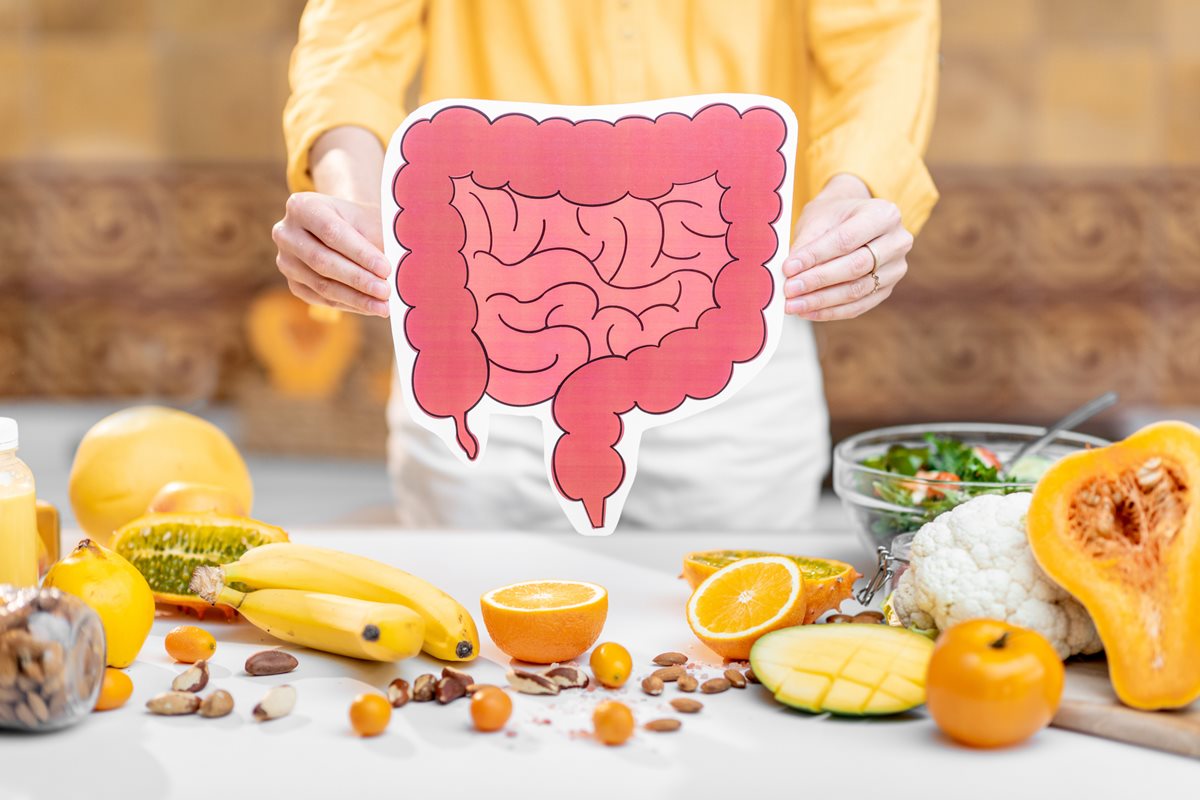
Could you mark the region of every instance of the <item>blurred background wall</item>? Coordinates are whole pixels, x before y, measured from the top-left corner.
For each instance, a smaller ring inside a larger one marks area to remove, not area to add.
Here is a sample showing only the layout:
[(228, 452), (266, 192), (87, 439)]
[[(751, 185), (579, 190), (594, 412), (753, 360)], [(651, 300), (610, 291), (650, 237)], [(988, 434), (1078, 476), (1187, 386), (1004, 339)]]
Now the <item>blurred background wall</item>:
[[(286, 68), (302, 0), (0, 0), (0, 408), (22, 399), (136, 401), (160, 398), (195, 410), (224, 407), (252, 450), (380, 457), (391, 349), (385, 322), (320, 322), (264, 291), (280, 286), (269, 231), (286, 197), (279, 115), (287, 93)], [(1044, 421), (1109, 387), (1120, 390), (1128, 407), (1195, 405), (1200, 387), (1200, 28), (1198, 0), (945, 0), (941, 102), (928, 162), (944, 196), (911, 256), (911, 274), (888, 303), (861, 319), (820, 326), (835, 435), (885, 423), (952, 418)], [(255, 298), (261, 299), (253, 326), (246, 322)]]

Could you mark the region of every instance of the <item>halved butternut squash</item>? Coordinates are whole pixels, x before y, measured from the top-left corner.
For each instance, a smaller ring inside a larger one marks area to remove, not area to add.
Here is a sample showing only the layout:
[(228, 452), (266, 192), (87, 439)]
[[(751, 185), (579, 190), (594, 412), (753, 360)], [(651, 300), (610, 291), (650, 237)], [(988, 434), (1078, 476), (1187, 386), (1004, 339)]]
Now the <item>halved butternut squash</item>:
[(1094, 620), (1106, 651), (1114, 690), (1123, 703), (1139, 709), (1183, 708), (1200, 695), (1200, 430), (1179, 421), (1152, 424), (1117, 444), (1068, 456), (1052, 466), (1036, 486), (1028, 515), (1027, 528), (1032, 551), (1043, 570), (1085, 606)]

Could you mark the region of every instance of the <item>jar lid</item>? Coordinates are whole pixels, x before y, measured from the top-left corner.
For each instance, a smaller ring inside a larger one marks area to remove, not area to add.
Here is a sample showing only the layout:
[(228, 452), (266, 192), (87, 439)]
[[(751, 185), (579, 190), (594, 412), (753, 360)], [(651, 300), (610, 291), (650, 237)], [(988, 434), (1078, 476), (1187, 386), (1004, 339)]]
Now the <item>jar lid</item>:
[(17, 449), (19, 440), (18, 437), (18, 426), (15, 419), (4, 417), (0, 417), (0, 451), (7, 451)]

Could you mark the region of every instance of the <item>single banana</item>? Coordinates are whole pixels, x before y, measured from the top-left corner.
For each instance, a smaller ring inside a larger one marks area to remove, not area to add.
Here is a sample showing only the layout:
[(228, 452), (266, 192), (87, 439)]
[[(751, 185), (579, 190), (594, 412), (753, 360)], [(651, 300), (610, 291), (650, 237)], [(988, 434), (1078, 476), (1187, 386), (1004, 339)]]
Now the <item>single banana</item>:
[(285, 641), (344, 656), (375, 661), (395, 661), (411, 657), (420, 652), (424, 638), (424, 622), (421, 615), (402, 604), (372, 602), (329, 594), (293, 589), (264, 589), (244, 593), (225, 586), (218, 567), (198, 567), (194, 573), (190, 588), (211, 604), (219, 602), (235, 607), (249, 622), (269, 634)]
[(360, 556), (308, 545), (281, 542), (250, 548), (240, 559), (221, 568), (226, 582), (243, 584), (254, 589), (280, 588), (309, 590), (376, 602), (403, 604), (419, 613), (425, 620), (424, 651), (435, 658), (450, 661), (469, 661), (479, 653), (479, 638), (476, 625), (469, 611), (448, 594), (429, 583), (395, 567)]

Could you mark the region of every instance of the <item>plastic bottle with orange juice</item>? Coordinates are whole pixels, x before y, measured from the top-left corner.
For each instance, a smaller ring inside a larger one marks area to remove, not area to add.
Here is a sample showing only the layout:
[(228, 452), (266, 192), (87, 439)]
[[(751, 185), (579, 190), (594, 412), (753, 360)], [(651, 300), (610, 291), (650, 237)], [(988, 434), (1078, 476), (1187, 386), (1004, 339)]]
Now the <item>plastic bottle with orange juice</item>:
[(0, 417), (0, 584), (9, 584), (19, 587), (36, 586), (38, 582), (38, 535), (34, 477), (29, 468), (16, 455), (19, 442), (17, 422), (13, 419)]

